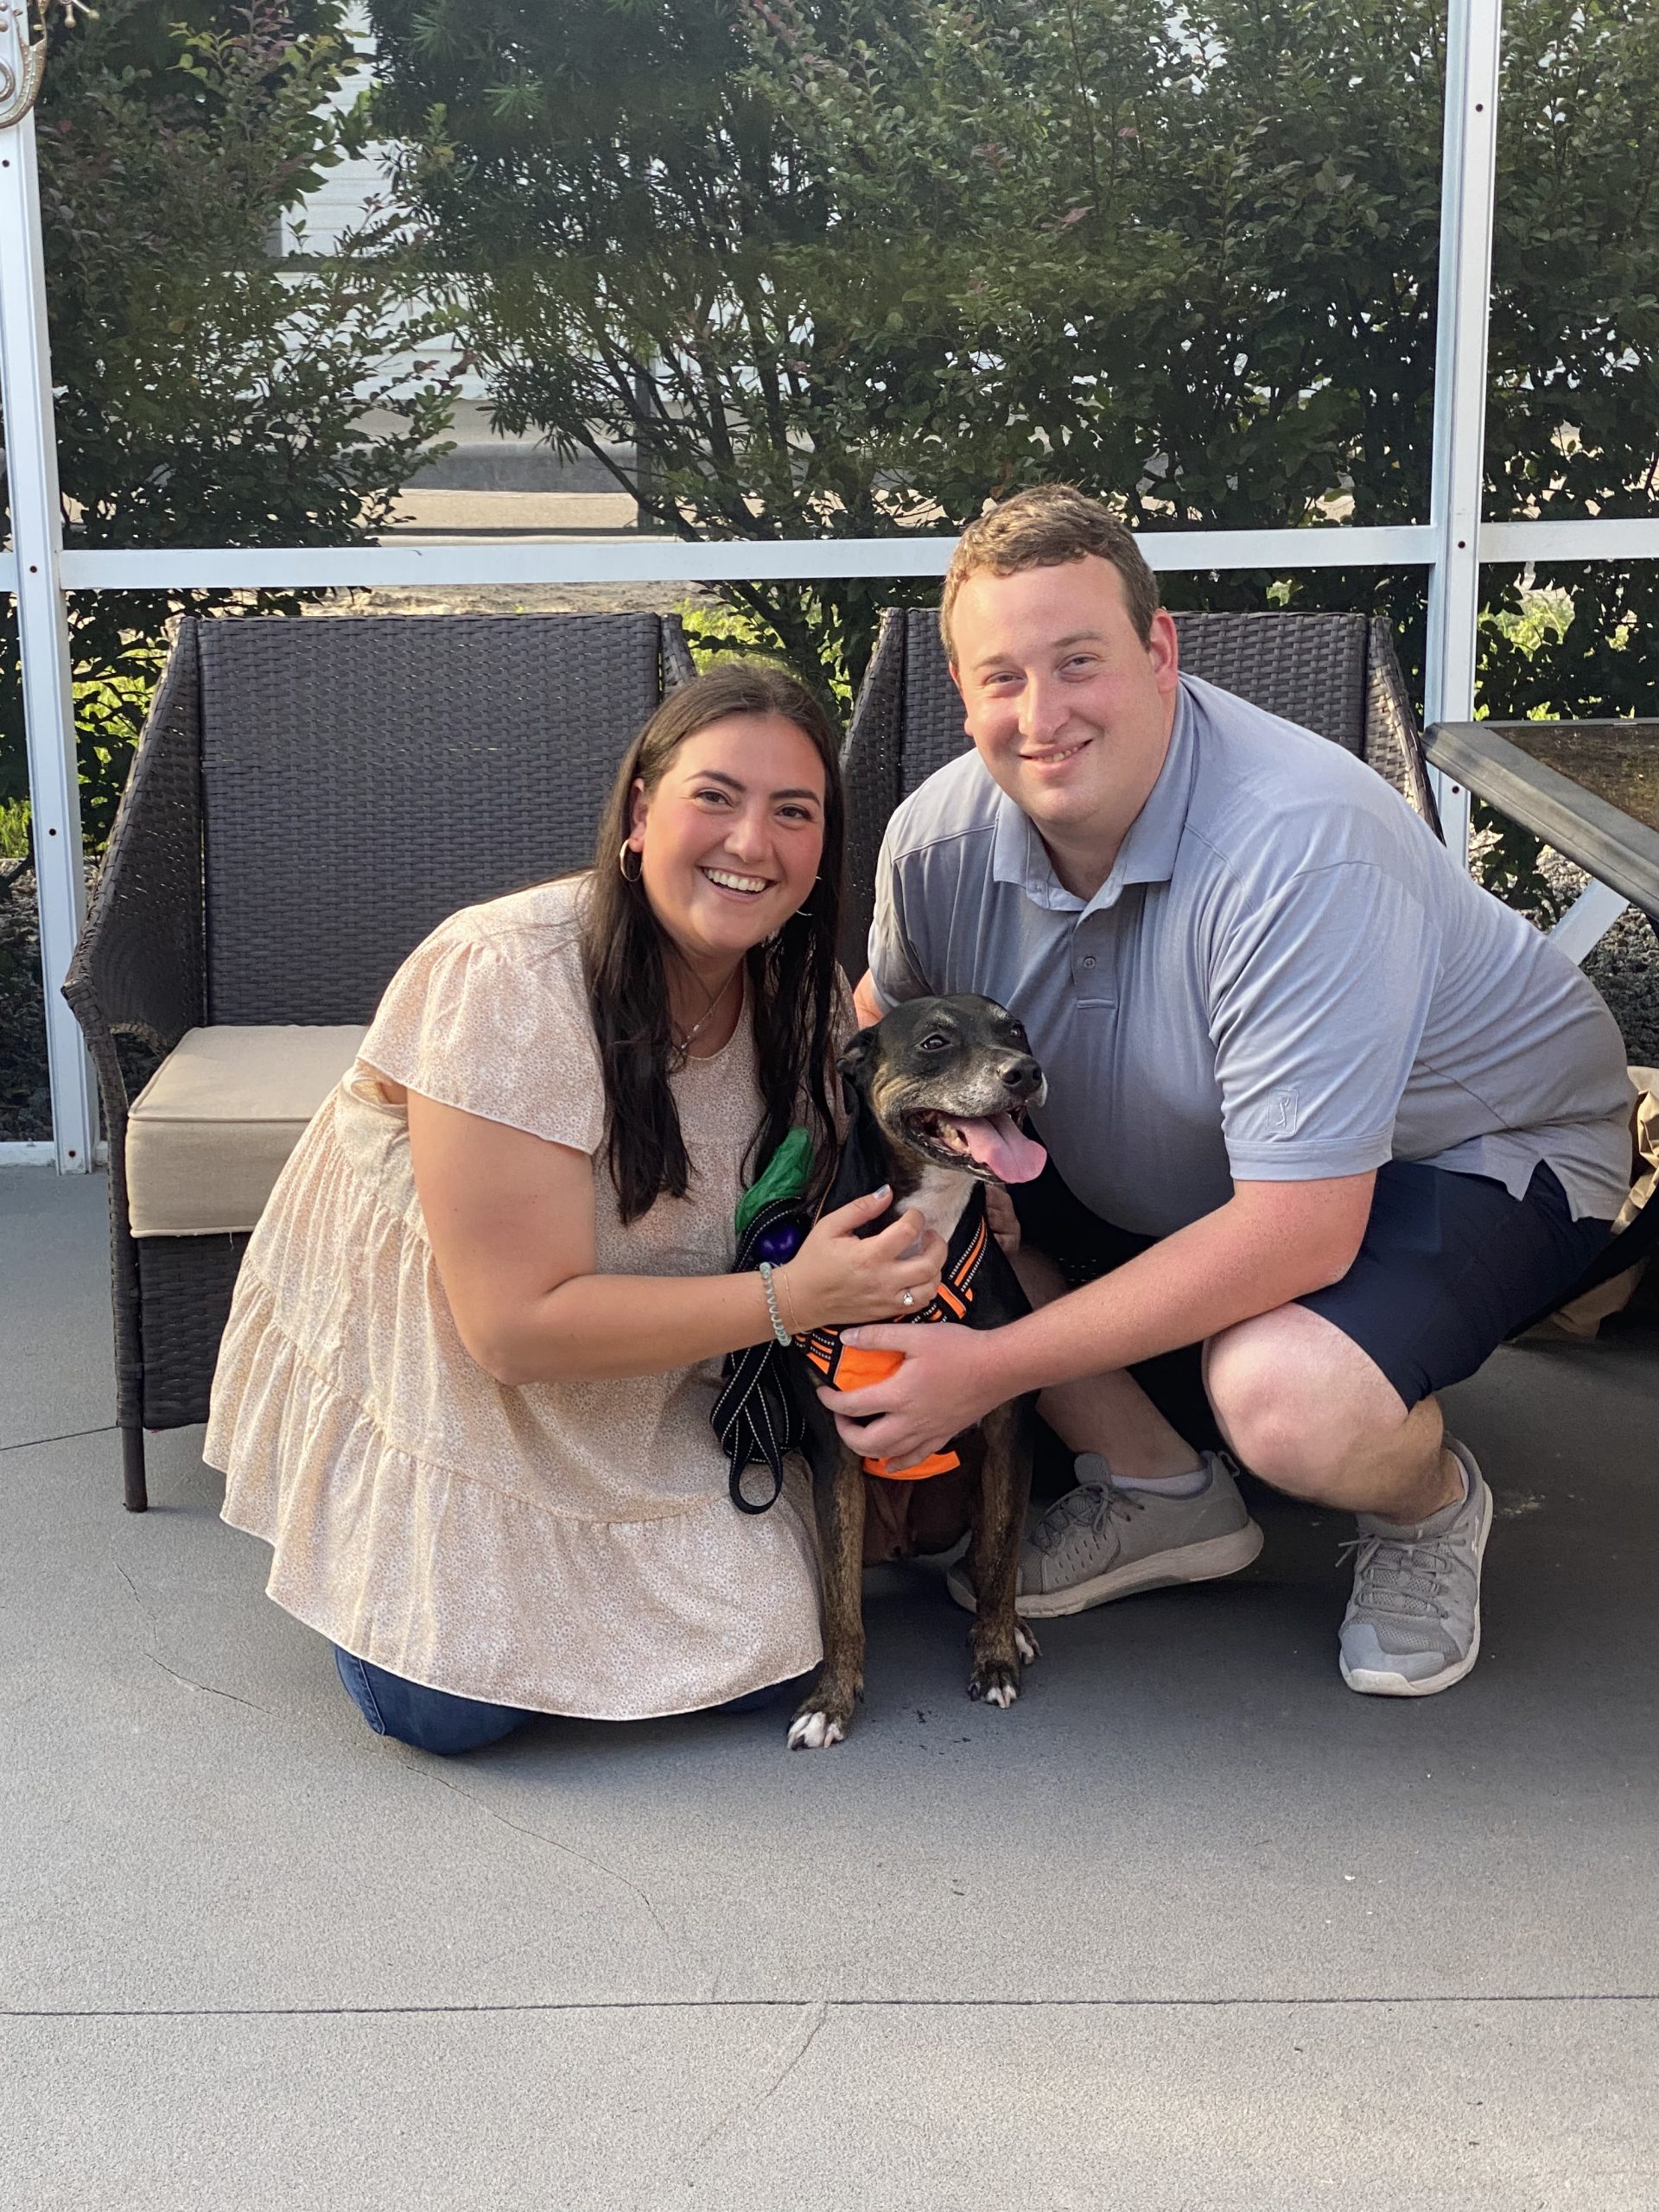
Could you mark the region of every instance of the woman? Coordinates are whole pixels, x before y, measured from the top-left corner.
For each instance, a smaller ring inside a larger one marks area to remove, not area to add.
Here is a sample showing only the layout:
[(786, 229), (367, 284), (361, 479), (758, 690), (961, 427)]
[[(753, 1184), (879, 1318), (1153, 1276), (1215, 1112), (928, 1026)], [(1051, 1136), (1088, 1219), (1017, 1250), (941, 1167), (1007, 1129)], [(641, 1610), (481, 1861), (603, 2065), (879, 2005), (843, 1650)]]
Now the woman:
[[(225, 1518), (274, 1546), (270, 1596), (334, 1642), (341, 1679), (373, 1728), (428, 1749), (457, 1751), (495, 1740), (538, 1711), (626, 1719), (721, 1705), (802, 1675), (820, 1656), (810, 1505), (794, 1484), (763, 1517), (736, 1511), (709, 1420), (722, 1356), (773, 1332), (766, 1285), (731, 1268), (736, 1199), (792, 1124), (805, 1122), (823, 1155), (832, 1142), (833, 1055), (844, 996), (833, 952), (844, 830), (834, 734), (811, 695), (778, 670), (729, 664), (681, 688), (651, 717), (622, 764), (590, 872), (455, 914), (415, 950), (391, 982), (351, 1072), (310, 1126), (280, 1178), (245, 1258), (217, 1375), (205, 1456), (227, 1473)], [(914, 1214), (868, 1239), (855, 1233), (883, 1210), (880, 1194), (822, 1218), (771, 1286), (787, 1328), (880, 1317), (933, 1293), (944, 1250)]]

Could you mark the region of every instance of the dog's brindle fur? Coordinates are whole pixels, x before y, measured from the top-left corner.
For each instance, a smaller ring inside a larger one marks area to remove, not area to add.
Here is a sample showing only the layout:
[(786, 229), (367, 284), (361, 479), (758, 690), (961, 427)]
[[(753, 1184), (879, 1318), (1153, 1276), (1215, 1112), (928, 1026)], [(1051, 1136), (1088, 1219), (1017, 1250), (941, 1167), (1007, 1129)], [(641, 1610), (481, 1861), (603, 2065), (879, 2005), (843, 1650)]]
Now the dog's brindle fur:
[[(1014, 1111), (1040, 1099), (1046, 1087), (1019, 1024), (1005, 1010), (982, 996), (963, 995), (907, 1001), (855, 1037), (837, 1065), (868, 1105), (882, 1157), (868, 1160), (872, 1185), (884, 1179), (893, 1188), (893, 1207), (861, 1233), (875, 1234), (909, 1208), (917, 1207), (947, 1243), (977, 1180), (997, 1179), (915, 1116), (976, 1118)], [(1029, 1494), (1033, 1396), (1001, 1405), (951, 1443), (976, 1491), (968, 1564), (977, 1599), (968, 1695), (1006, 1707), (1019, 1695), (1023, 1662), (1037, 1656), (1037, 1643), (1015, 1612), (1017, 1572)], [(812, 1469), (823, 1584), (824, 1657), (818, 1678), (794, 1716), (788, 1738), (793, 1748), (828, 1746), (844, 1737), (863, 1686), (864, 1656), (861, 1586), (866, 1479), (859, 1453), (845, 1446), (817, 1395), (819, 1375), (798, 1356), (794, 1376), (805, 1417), (805, 1451)], [(976, 1276), (969, 1325), (995, 1326), (1030, 1310), (1012, 1268), (993, 1237)], [(838, 1188), (833, 1203), (846, 1203), (857, 1192)]]

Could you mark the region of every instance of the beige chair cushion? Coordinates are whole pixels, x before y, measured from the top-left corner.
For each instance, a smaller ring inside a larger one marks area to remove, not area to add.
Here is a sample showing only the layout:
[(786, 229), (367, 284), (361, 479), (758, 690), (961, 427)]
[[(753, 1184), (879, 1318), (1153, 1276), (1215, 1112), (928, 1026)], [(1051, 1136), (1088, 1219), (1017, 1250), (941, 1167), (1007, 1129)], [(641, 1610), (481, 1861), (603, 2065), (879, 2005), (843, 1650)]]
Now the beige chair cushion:
[(365, 1027), (225, 1026), (189, 1030), (140, 1093), (130, 1112), (126, 1150), (130, 1224), (137, 1236), (183, 1236), (248, 1230), (254, 1227), (285, 1161), (309, 1121), (353, 1063)]

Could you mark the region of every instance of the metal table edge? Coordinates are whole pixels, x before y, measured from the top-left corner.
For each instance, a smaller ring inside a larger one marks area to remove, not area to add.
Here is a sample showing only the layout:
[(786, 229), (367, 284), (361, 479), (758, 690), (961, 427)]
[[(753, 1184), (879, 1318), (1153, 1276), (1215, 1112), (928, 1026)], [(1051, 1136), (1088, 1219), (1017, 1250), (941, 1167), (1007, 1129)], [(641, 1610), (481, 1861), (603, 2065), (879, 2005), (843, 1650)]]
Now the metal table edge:
[(1425, 749), (1430, 763), (1545, 840), (1551, 847), (1650, 914), (1659, 915), (1659, 834), (1604, 798), (1529, 754), (1503, 737), (1493, 724), (1478, 722), (1436, 722), (1425, 732)]

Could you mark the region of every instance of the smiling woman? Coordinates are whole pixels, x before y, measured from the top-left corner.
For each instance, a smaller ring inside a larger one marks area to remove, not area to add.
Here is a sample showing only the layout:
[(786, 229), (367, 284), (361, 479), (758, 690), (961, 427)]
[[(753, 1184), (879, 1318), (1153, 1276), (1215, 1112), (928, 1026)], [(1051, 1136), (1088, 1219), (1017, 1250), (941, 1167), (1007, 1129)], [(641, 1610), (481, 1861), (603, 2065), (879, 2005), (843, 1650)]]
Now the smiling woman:
[[(834, 958), (843, 820), (834, 733), (810, 695), (775, 669), (721, 667), (674, 693), (636, 738), (613, 790), (592, 870), (455, 914), (413, 953), (389, 987), (350, 1074), (313, 1122), (277, 1184), (245, 1258), (216, 1379), (206, 1455), (227, 1472), (226, 1517), (274, 1547), (270, 1595), (334, 1643), (340, 1678), (372, 1728), (431, 1751), (477, 1748), (543, 1712), (626, 1719), (720, 1705), (801, 1675), (820, 1655), (810, 1504), (791, 1486), (766, 1516), (736, 1513), (710, 1421), (723, 1357), (772, 1332), (760, 1279), (733, 1273), (735, 1205), (745, 1184), (792, 1127), (804, 1125), (828, 1159), (833, 1054), (849, 1021)], [(880, 1317), (934, 1289), (942, 1249), (912, 1211), (876, 1236), (857, 1235), (888, 1203), (881, 1192), (824, 1216), (772, 1282), (792, 1327)]]
[(734, 663), (674, 693), (651, 719), (622, 768), (599, 838), (616, 853), (616, 872), (597, 866), (587, 928), (587, 963), (612, 1107), (608, 1154), (626, 1218), (663, 1191), (683, 1197), (686, 1169), (660, 1069), (677, 1056), (717, 1050), (732, 1034), (748, 1002), (767, 1111), (761, 1152), (770, 1154), (798, 1116), (798, 1093), (817, 1074), (815, 1105), (821, 1128), (829, 1125), (825, 1071), (835, 971), (833, 927), (842, 867), (843, 817), (833, 733), (810, 694), (779, 670)]

